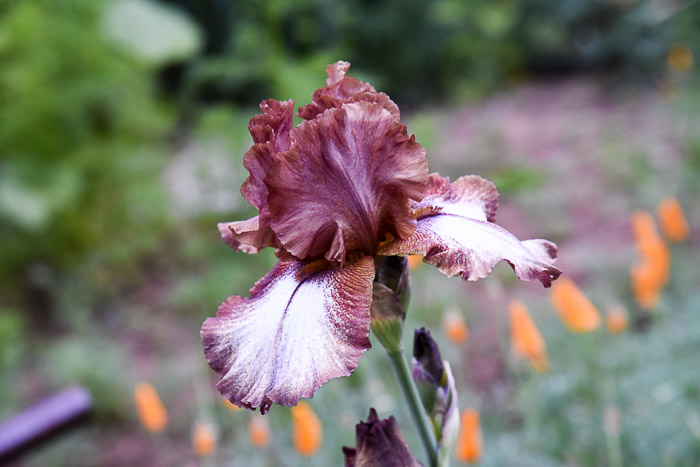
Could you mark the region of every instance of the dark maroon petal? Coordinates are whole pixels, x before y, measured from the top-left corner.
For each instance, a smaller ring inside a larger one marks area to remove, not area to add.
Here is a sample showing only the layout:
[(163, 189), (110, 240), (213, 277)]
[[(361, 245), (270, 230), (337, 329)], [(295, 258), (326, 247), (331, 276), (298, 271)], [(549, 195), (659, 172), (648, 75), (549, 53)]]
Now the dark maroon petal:
[(366, 254), (374, 255), (378, 243), (388, 235), (403, 239), (415, 231), (415, 221), (410, 208), (411, 202), (422, 198), (427, 178), (427, 163), (424, 150), (388, 112), (377, 104), (358, 102), (325, 113), (315, 120), (302, 123), (291, 132), (295, 143), (290, 151), (278, 157), (270, 174), (265, 180), (269, 190), (268, 205), (272, 218), (271, 225), (285, 249), (300, 259), (324, 257), (330, 261), (344, 261), (347, 252), (358, 250)]
[(464, 280), (476, 280), (487, 276), (498, 262), (504, 260), (510, 264), (519, 278), (523, 280), (538, 279), (547, 288), (562, 272), (552, 265), (557, 255), (556, 245), (549, 241), (540, 239), (520, 241), (507, 230), (491, 222), (495, 217), (498, 194), (493, 184), (478, 176), (465, 176), (450, 184), (448, 179), (432, 173), (425, 197), (421, 202), (413, 204), (419, 227), (411, 237), (394, 241), (381, 247), (378, 253), (384, 255), (423, 254), (425, 262), (434, 265), (447, 276), (461, 275)]
[[(420, 384), (424, 383), (427, 385), (432, 386), (434, 390), (442, 386), (442, 382), (444, 373), (444, 367), (438, 346), (430, 334), (425, 328), (421, 328), (414, 331), (413, 354), (413, 369), (412, 374), (415, 381)], [(426, 404), (424, 399), (424, 405), (428, 411), (432, 410), (432, 404)]]
[(345, 466), (350, 467), (416, 467), (421, 465), (412, 455), (393, 415), (383, 420), (379, 420), (376, 412), (372, 407), (367, 422), (361, 422), (356, 425), (356, 448), (343, 447), (343, 451), (345, 455)]
[(274, 403), (287, 406), (295, 405), (302, 397), (310, 398), (318, 388), (332, 378), (349, 375), (357, 367), (362, 353), (370, 348), (369, 333), (370, 315), (369, 311), (374, 273), (373, 258), (365, 257), (343, 268), (320, 269), (318, 264), (298, 261), (280, 262), (250, 290), (250, 298), (232, 296), (219, 306), (216, 317), (207, 319), (200, 330), (205, 354), (211, 368), (221, 376), (217, 387), (224, 397), (239, 406), (252, 409), (259, 407), (264, 412)]
[(433, 424), (438, 438), (438, 458), (448, 456), (454, 444), (459, 427), (458, 397), (454, 379), (449, 362), (442, 360), (437, 344), (433, 339), (428, 331), (423, 328), (415, 331), (412, 364), (412, 376), (416, 384), (427, 415)]
[(398, 122), (400, 115), (398, 107), (385, 93), (378, 93), (370, 84), (345, 75), (351, 65), (347, 62), (340, 61), (327, 66), (326, 71), (328, 75), (327, 86), (319, 89), (313, 93), (312, 102), (300, 108), (297, 114), (302, 118), (308, 120), (314, 119), (327, 109), (338, 108), (344, 104), (361, 101), (374, 102), (387, 109)]

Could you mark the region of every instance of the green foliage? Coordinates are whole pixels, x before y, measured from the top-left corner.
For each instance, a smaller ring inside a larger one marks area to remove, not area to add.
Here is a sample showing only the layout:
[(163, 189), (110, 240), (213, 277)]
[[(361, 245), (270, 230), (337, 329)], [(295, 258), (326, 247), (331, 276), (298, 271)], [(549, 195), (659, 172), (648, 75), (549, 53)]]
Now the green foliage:
[(166, 220), (157, 179), (163, 160), (159, 145), (164, 133), (163, 118), (154, 101), (147, 72), (136, 62), (123, 55), (101, 36), (100, 15), (103, 3), (90, 0), (38, 1), (14, 3), (0, 19), (0, 60), (3, 70), (0, 76), (0, 129), (0, 209), (2, 244), (0, 251), (0, 278), (21, 278), (25, 265), (40, 261), (63, 273), (88, 253), (106, 265), (129, 264), (142, 252), (158, 243), (157, 235)]
[(253, 2), (243, 1), (225, 5), (215, 1), (168, 0), (192, 12), (208, 35), (208, 56), (192, 64), (188, 82), (209, 98), (213, 95), (243, 103), (256, 103), (267, 97), (308, 99), (323, 64), (340, 59), (352, 61), (355, 75), (370, 74), (373, 85), (389, 94), (402, 105), (423, 103), (438, 99), (473, 98), (526, 75), (608, 70), (621, 71), (640, 82), (663, 76), (666, 69), (664, 59), (672, 41), (696, 44), (700, 8), (682, 8), (670, 4), (657, 8), (650, 1), (630, 2), (626, 1), (578, 0), (555, 2), (544, 0), (475, 0), (466, 4), (459, 0), (439, 0), (432, 2), (416, 0), (351, 0), (340, 2), (321, 0)]

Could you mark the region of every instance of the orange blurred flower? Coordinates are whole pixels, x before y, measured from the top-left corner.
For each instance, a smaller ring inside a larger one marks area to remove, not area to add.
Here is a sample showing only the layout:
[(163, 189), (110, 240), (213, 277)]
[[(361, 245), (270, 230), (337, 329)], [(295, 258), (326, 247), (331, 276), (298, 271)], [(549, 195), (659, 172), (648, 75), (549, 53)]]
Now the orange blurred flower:
[(201, 456), (207, 456), (213, 453), (216, 448), (216, 435), (212, 424), (203, 422), (197, 422), (194, 427), (193, 432), (193, 448), (196, 453)]
[(562, 320), (570, 331), (580, 333), (589, 332), (596, 329), (600, 326), (601, 320), (600, 313), (575, 283), (566, 277), (559, 277), (561, 278), (552, 285), (551, 296), (552, 303)]
[(606, 326), (609, 331), (610, 332), (615, 334), (620, 333), (626, 330), (628, 326), (628, 316), (626, 311), (620, 306), (616, 306), (611, 308), (606, 315)]
[(482, 455), (483, 449), (483, 441), (478, 412), (472, 409), (465, 409), (461, 415), (461, 426), (459, 436), (456, 447), (455, 454), (457, 459), (462, 462), (473, 463), (479, 461)]
[(443, 316), (443, 325), (444, 331), (448, 338), (457, 344), (462, 344), (468, 337), (468, 328), (461, 312), (455, 309), (448, 309)]
[(669, 50), (667, 56), (667, 61), (668, 65), (672, 70), (677, 71), (685, 72), (690, 70), (694, 63), (694, 58), (692, 50), (686, 44), (674, 44)]
[(299, 402), (297, 406), (291, 408), (291, 412), (293, 424), (293, 441), (295, 450), (303, 456), (310, 456), (317, 452), (321, 445), (322, 439), (322, 426), (320, 421), (310, 406), (304, 402)]
[(631, 269), (631, 280), (635, 299), (641, 308), (650, 309), (656, 304), (661, 290), (668, 282), (670, 270), (670, 253), (666, 244), (658, 234), (654, 220), (650, 213), (643, 211), (638, 211), (632, 214), (631, 222), (637, 248), (640, 255), (640, 261)]
[(423, 260), (422, 262), (423, 256), (421, 255), (409, 255), (408, 258), (409, 267), (410, 271), (416, 270), (418, 268), (423, 264)]
[(631, 283), (635, 300), (642, 309), (648, 310), (654, 307), (657, 303), (659, 298), (660, 288), (658, 284), (658, 275), (654, 270), (651, 264), (645, 261), (641, 261), (634, 265), (631, 270)]
[(250, 418), (249, 425), (249, 434), (252, 444), (258, 447), (262, 447), (268, 444), (270, 435), (268, 419), (261, 415), (254, 415)]
[(237, 406), (228, 400), (224, 398), (221, 398), (221, 399), (223, 403), (226, 408), (233, 412), (235, 412), (243, 410), (243, 409)]
[(658, 215), (661, 228), (665, 236), (670, 240), (674, 242), (681, 242), (687, 239), (689, 232), (689, 228), (682, 209), (678, 201), (673, 198), (666, 198), (659, 203), (658, 210)]
[(508, 306), (510, 321), (510, 331), (512, 348), (515, 355), (522, 358), (527, 358), (530, 362), (534, 370), (540, 372), (545, 371), (549, 365), (545, 342), (530, 315), (524, 303), (519, 300), (512, 300)]
[(134, 387), (134, 399), (138, 415), (142, 426), (151, 432), (156, 433), (161, 431), (166, 427), (168, 420), (167, 412), (154, 387), (149, 383), (145, 382), (141, 382)]

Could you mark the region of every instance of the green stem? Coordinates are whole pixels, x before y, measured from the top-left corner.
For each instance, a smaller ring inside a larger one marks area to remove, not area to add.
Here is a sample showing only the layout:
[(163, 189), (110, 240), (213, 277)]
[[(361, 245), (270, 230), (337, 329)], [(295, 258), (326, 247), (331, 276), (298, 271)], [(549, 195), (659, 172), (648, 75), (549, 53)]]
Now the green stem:
[(399, 351), (388, 351), (389, 358), (394, 368), (396, 375), (409, 407), (414, 422), (417, 428), (428, 457), (429, 465), (433, 467), (437, 466), (437, 455), (435, 437), (425, 413), (425, 410), (414, 382), (407, 361), (403, 352)]

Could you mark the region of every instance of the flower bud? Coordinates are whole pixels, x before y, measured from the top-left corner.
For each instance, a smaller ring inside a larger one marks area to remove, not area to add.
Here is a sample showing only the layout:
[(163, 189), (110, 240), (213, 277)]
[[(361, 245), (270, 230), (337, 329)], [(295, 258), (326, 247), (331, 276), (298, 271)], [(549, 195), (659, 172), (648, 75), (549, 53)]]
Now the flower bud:
[(408, 307), (410, 299), (410, 277), (409, 272), (410, 270), (408, 258), (404, 256), (380, 256), (375, 260), (376, 274), (375, 281), (385, 285), (395, 293), (404, 308)]
[(402, 339), (403, 325), (405, 318), (405, 314), (404, 309), (396, 293), (381, 283), (375, 282), (373, 288), (373, 296), (370, 309), (371, 317), (371, 321), (370, 326), (373, 334), (380, 342), (385, 349), (390, 352), (397, 352), (403, 349)]
[(356, 448), (343, 447), (346, 467), (372, 466), (401, 467), (420, 466), (411, 453), (393, 416), (382, 420), (378, 418), (376, 411), (372, 407), (367, 422), (361, 422), (356, 425)]
[(437, 344), (426, 329), (422, 328), (415, 331), (413, 353), (413, 368), (412, 375), (417, 387), (428, 417), (432, 423), (437, 437), (438, 460), (449, 459), (449, 454), (455, 442), (459, 429), (459, 418), (456, 387), (449, 362), (442, 360)]

